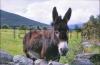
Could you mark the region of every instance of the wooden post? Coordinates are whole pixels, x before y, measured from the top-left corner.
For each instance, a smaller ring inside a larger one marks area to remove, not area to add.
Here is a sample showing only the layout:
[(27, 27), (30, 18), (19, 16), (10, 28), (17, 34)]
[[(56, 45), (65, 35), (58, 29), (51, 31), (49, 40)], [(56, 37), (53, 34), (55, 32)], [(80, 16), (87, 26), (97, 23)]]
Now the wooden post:
[(16, 29), (15, 25), (13, 29), (14, 31), (13, 30), (14, 40), (16, 37), (16, 30), (14, 29)]

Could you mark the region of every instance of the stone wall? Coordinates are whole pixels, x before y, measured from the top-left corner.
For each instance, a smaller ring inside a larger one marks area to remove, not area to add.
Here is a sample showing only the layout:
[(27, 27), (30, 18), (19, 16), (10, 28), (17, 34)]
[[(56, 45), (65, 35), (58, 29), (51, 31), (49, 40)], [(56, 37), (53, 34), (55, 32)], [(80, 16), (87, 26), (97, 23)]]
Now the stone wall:
[(73, 59), (73, 61), (71, 63), (67, 64), (63, 64), (58, 62), (52, 61), (46, 61), (42, 59), (39, 59), (33, 62), (32, 60), (23, 55), (19, 55), (13, 56), (8, 53), (4, 51), (0, 51), (0, 65), (93, 65), (93, 64), (89, 59), (84, 56), (86, 55), (80, 55), (82, 54), (77, 55), (75, 59)]

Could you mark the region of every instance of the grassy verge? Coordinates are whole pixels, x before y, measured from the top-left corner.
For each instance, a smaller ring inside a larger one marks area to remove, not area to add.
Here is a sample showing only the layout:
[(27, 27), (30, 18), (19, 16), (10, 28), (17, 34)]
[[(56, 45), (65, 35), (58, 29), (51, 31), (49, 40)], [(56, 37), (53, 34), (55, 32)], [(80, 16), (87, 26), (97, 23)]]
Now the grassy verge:
[[(0, 48), (8, 52), (13, 55), (22, 54), (23, 54), (22, 47), (23, 49), (22, 43), (22, 39), (18, 38), (18, 36), (17, 35), (19, 34), (16, 34), (14, 39), (14, 30), (10, 29), (0, 29), (1, 33), (1, 38), (0, 36), (1, 40), (0, 38), (1, 45), (0, 43)], [(18, 29), (17, 31), (16, 29), (16, 33), (19, 33)]]

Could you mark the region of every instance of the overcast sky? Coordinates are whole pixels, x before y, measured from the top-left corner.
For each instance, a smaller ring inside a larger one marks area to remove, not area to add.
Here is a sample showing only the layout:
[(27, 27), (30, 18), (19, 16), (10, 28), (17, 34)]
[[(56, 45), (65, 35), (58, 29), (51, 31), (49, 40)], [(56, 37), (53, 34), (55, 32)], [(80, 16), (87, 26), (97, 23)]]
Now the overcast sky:
[(58, 13), (59, 11), (59, 15), (65, 16), (64, 15), (70, 6), (72, 9), (72, 15), (70, 20), (68, 24), (73, 24), (82, 23), (87, 21), (91, 15), (97, 16), (96, 15), (100, 14), (99, 11), (99, 0), (0, 0), (1, 2), (1, 7), (0, 9), (10, 12), (21, 15), (22, 16), (38, 21), (43, 23), (50, 24), (52, 20), (52, 10), (55, 5), (57, 8)]

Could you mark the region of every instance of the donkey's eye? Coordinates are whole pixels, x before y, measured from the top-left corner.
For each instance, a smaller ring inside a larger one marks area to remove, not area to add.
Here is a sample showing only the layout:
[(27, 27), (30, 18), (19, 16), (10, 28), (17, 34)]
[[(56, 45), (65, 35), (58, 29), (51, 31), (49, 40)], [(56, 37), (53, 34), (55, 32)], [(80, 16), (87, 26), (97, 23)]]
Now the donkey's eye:
[(59, 34), (59, 32), (57, 31), (55, 31), (55, 34)]
[(55, 34), (58, 38), (59, 36), (59, 32), (57, 31), (55, 31)]

